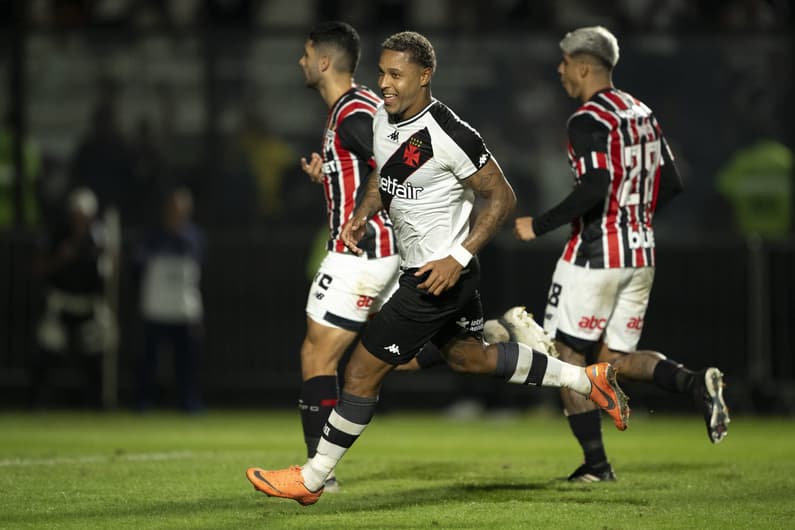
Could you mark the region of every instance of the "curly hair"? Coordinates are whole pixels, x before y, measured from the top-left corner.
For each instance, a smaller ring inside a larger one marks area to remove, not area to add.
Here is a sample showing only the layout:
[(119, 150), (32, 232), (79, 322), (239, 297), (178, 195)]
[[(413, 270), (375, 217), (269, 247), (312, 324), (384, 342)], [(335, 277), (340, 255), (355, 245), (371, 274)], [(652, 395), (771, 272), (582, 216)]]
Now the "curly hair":
[(382, 44), (382, 49), (400, 52), (407, 52), (411, 61), (416, 63), (425, 68), (430, 68), (435, 72), (436, 64), (436, 57), (434, 49), (432, 45), (428, 39), (419, 33), (411, 31), (404, 31), (393, 35), (387, 38)]

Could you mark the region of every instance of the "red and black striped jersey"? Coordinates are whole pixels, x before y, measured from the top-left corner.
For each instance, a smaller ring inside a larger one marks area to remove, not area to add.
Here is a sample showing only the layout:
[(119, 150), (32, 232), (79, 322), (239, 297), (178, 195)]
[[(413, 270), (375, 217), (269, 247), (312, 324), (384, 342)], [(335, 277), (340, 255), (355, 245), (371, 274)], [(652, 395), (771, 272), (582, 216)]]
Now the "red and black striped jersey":
[[(374, 92), (362, 85), (356, 85), (340, 97), (330, 110), (327, 119), (322, 148), (325, 198), (326, 197), (329, 232), (328, 250), (343, 253), (349, 252), (340, 238), (341, 226), (352, 216), (358, 199), (365, 189), (364, 184), (375, 166), (373, 155), (373, 137), (372, 124), (375, 111), (381, 100)], [(397, 252), (391, 222), (385, 212), (381, 211), (370, 219), (364, 236), (358, 245), (371, 258), (387, 257)]]
[(626, 92), (611, 88), (598, 92), (571, 116), (568, 123), (569, 142), (568, 155), (576, 182), (575, 193), (581, 187), (580, 201), (568, 201), (586, 205), (572, 221), (572, 233), (561, 258), (576, 265), (598, 268), (642, 267), (655, 265), (655, 243), (652, 220), (661, 198), (666, 200), (683, 189), (673, 156), (656, 119), (649, 107)]

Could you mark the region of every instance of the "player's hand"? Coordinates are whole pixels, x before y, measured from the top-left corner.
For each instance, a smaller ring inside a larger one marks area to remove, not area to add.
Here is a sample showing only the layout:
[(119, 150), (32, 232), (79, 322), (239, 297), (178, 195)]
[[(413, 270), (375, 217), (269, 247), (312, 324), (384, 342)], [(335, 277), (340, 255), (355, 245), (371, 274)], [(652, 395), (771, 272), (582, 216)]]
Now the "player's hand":
[(533, 228), (533, 217), (528, 216), (526, 217), (518, 217), (515, 221), (514, 234), (516, 238), (522, 241), (529, 241), (535, 239), (536, 235)]
[(430, 261), (415, 272), (415, 276), (420, 276), (429, 273), (427, 278), (417, 286), (420, 289), (425, 289), (431, 294), (437, 296), (448, 290), (454, 286), (461, 276), (462, 266), (451, 255), (440, 260)]
[(358, 217), (354, 216), (345, 223), (341, 228), (340, 237), (343, 242), (350, 251), (357, 255), (363, 255), (363, 250), (358, 247), (358, 243), (365, 234), (367, 219), (362, 217)]
[(311, 155), (309, 163), (304, 156), (300, 160), (302, 170), (309, 176), (311, 181), (317, 183), (322, 183), (324, 180), (324, 175), (322, 169), (323, 161), (321, 156), (314, 151)]

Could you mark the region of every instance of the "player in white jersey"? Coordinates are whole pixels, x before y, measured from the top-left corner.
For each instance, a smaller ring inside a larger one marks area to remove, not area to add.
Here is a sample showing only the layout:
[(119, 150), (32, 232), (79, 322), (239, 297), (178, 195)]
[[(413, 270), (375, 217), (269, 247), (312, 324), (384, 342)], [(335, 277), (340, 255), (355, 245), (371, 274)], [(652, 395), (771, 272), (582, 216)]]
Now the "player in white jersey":
[[(515, 194), (478, 133), (431, 95), (431, 80), (436, 64), (434, 49), (426, 38), (416, 32), (402, 32), (389, 37), (382, 45), (379, 67), (379, 86), (384, 102), (374, 117), (374, 150), (379, 179), (371, 179), (352, 219), (343, 226), (342, 239), (357, 255), (364, 252), (358, 245), (365, 232), (367, 221), (382, 208), (387, 208), (394, 225), (403, 270), (397, 290), (367, 327), (347, 366), (340, 400), (326, 423), (315, 456), (303, 466), (271, 471), (251, 467), (246, 474), (256, 489), (268, 495), (292, 499), (304, 505), (315, 503), (322, 493), (325, 478), (368, 425), (374, 413), (382, 380), (395, 366), (409, 361), (429, 341), (440, 349), (454, 368), (466, 372), (490, 374), (518, 384), (566, 387), (593, 400), (610, 413), (619, 429), (625, 429), (630, 409), (608, 363), (596, 364), (585, 369), (562, 362), (514, 341), (485, 346), (482, 340), (483, 316), (478, 289), (480, 270), (476, 254), (490, 239), (515, 206)], [(470, 226), (470, 215), (476, 195), (483, 202)]]
[[(545, 317), (545, 330), (553, 337), (561, 359), (583, 366), (588, 362), (609, 361), (624, 378), (654, 383), (662, 389), (692, 395), (703, 413), (710, 441), (717, 444), (726, 436), (729, 414), (722, 396), (723, 375), (716, 367), (694, 372), (654, 351), (636, 351), (654, 277), (655, 249), (652, 219), (657, 208), (681, 191), (683, 187), (662, 130), (650, 109), (642, 102), (613, 86), (611, 73), (619, 57), (618, 42), (608, 30), (599, 26), (582, 28), (567, 34), (559, 44), (564, 55), (558, 69), (563, 87), (569, 95), (583, 103), (568, 121), (569, 155), (576, 182), (574, 190), (557, 205), (538, 217), (520, 217), (514, 222), (517, 238), (527, 241), (572, 221), (572, 234), (553, 275)], [(570, 475), (569, 480), (591, 482), (616, 479), (603, 447), (599, 410), (580, 396), (564, 389), (560, 390), (571, 429), (583, 449), (586, 462)]]
[[(321, 154), (313, 152), (310, 158), (301, 160), (301, 167), (312, 180), (322, 185), (326, 199), (329, 230), (328, 251), (316, 274), (309, 292), (306, 305), (307, 329), (301, 348), (302, 385), (298, 401), (308, 458), (313, 457), (324, 425), (338, 398), (338, 364), (372, 313), (377, 312), (397, 285), (399, 259), (390, 222), (384, 212), (375, 215), (368, 225), (364, 244), (365, 252), (360, 256), (349, 251), (339, 237), (342, 224), (352, 216), (356, 200), (374, 166), (372, 155), (372, 118), (381, 99), (368, 88), (355, 83), (353, 77), (360, 57), (360, 39), (354, 28), (343, 22), (323, 22), (310, 31), (300, 62), (308, 87), (316, 89), (329, 108)], [(326, 489), (331, 492), (339, 488), (334, 474), (327, 478)]]

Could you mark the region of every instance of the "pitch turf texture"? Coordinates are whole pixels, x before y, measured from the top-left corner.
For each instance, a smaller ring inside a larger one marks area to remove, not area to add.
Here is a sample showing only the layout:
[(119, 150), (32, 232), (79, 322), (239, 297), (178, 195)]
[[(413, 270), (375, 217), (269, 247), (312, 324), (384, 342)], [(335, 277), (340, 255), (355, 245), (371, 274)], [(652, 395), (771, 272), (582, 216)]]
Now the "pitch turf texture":
[(275, 468), (304, 462), (299, 418), (294, 411), (212, 411), (196, 418), (167, 413), (138, 416), (122, 413), (0, 413), (0, 528), (315, 528), (319, 529), (442, 528), (722, 528), (795, 528), (795, 423), (790, 419), (735, 417), (728, 438), (717, 447), (708, 443), (702, 421), (695, 416), (634, 415), (628, 432), (616, 432), (608, 418), (603, 421), (605, 437), (619, 481), (606, 484), (570, 484), (561, 479), (580, 463), (579, 451), (562, 416), (540, 411), (511, 417), (456, 420), (441, 414), (390, 413), (378, 415), (337, 471), (344, 492), (324, 495), (315, 506), (303, 507), (292, 501), (266, 497), (253, 489), (244, 476), (248, 466)]

